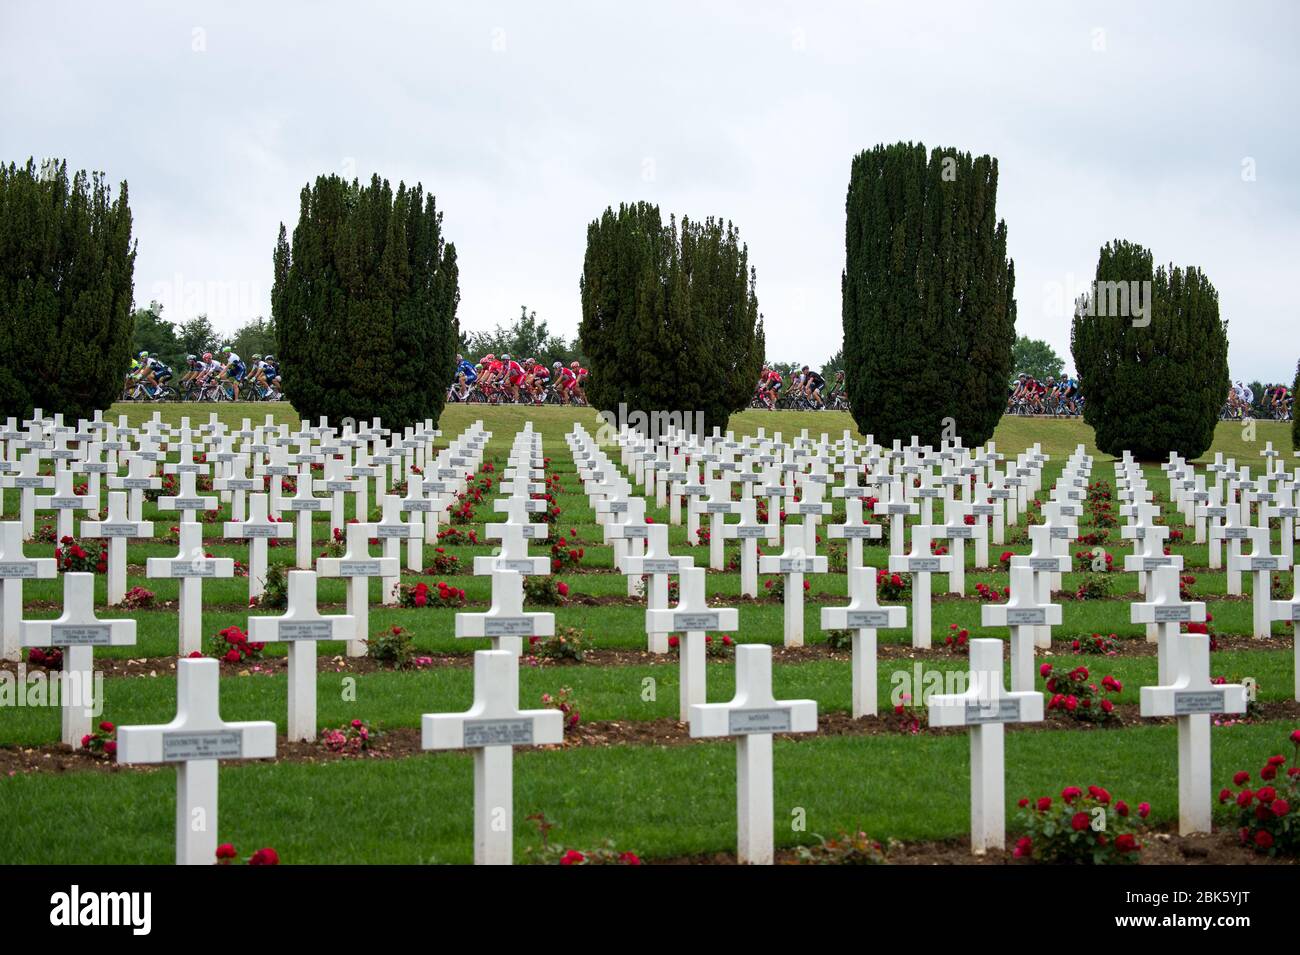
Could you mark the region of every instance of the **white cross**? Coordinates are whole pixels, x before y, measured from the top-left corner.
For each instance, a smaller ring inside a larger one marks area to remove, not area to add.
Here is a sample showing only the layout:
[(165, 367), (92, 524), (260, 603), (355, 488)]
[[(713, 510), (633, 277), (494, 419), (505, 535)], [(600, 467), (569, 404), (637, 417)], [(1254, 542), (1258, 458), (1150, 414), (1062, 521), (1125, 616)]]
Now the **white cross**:
[(733, 608), (713, 608), (708, 605), (706, 594), (706, 572), (704, 568), (683, 568), (679, 580), (679, 602), (676, 608), (646, 610), (646, 630), (648, 634), (664, 632), (681, 632), (679, 652), (680, 661), (679, 720), (689, 721), (691, 705), (706, 702), (705, 652), (705, 631), (734, 631), (738, 629), (738, 611)]
[(17, 661), (21, 658), (19, 628), (23, 607), (23, 580), (28, 579), (50, 579), (58, 575), (55, 558), (27, 558), (23, 552), (23, 526), (17, 521), (0, 522), (0, 623), (4, 660)]
[(286, 499), (287, 508), (297, 514), (297, 525), (295, 530), (296, 544), (296, 565), (298, 569), (312, 569), (312, 514), (324, 509), (325, 499), (315, 497), (312, 492), (311, 464), (305, 462), (300, 464), (296, 485), (296, 492), (293, 497)]
[(83, 521), (82, 532), (88, 538), (108, 538), (108, 572), (106, 593), (108, 606), (115, 606), (121, 602), (126, 592), (127, 538), (153, 539), (154, 531), (152, 522), (129, 520), (127, 495), (126, 491), (110, 491), (108, 495), (108, 514), (104, 521)]
[[(735, 524), (723, 524), (721, 530), (723, 538), (739, 540), (741, 545), (740, 591), (743, 596), (758, 597), (758, 557), (757, 550), (759, 537), (771, 541), (769, 525), (757, 522), (756, 509), (758, 503), (750, 496), (738, 502), (739, 521)], [(860, 501), (855, 501), (858, 505), (860, 510)]]
[(1212, 806), (1211, 795), (1211, 750), (1210, 727), (1211, 714), (1246, 712), (1246, 688), (1239, 684), (1211, 684), (1209, 674), (1209, 637), (1203, 634), (1185, 634), (1176, 637), (1169, 645), (1172, 679), (1161, 678), (1161, 686), (1143, 686), (1140, 691), (1140, 712), (1143, 717), (1177, 717), (1178, 730), (1180, 835), (1211, 831)]
[(994, 639), (973, 639), (969, 645), (969, 683), (966, 692), (931, 696), (928, 701), (930, 726), (969, 726), (971, 751), (971, 844), (973, 854), (983, 855), (991, 848), (1005, 848), (1005, 772), (1004, 723), (1042, 722), (1043, 716), (1043, 695), (1036, 691), (1004, 691), (1003, 686), (1002, 641)]
[(1241, 541), (1248, 538), (1250, 528), (1239, 521), (1239, 509), (1229, 496), (1225, 500), (1224, 523), (1213, 525), (1210, 529), (1212, 553), (1218, 541), (1227, 540), (1227, 572), (1226, 591), (1228, 595), (1238, 596), (1242, 595), (1242, 579), (1240, 563), (1235, 559), (1241, 555)]
[(1153, 571), (1148, 594), (1150, 601), (1133, 603), (1130, 610), (1132, 622), (1148, 624), (1148, 642), (1152, 642), (1151, 629), (1156, 628), (1155, 641), (1158, 645), (1158, 677), (1161, 684), (1169, 683), (1175, 671), (1173, 665), (1173, 645), (1180, 638), (1180, 624), (1188, 622), (1204, 622), (1206, 618), (1206, 605), (1202, 602), (1181, 600), (1178, 569), (1164, 566)]
[(737, 736), (737, 853), (740, 864), (771, 865), (774, 857), (773, 733), (815, 732), (817, 728), (817, 703), (812, 700), (776, 700), (772, 694), (771, 647), (765, 644), (748, 644), (736, 648), (736, 692), (730, 703), (694, 704), (690, 709), (690, 734), (692, 738)]
[(287, 574), (287, 610), (282, 616), (257, 616), (249, 617), (249, 642), (288, 642), (288, 712), (287, 737), (289, 741), (310, 741), (316, 738), (317, 714), (316, 682), (317, 640), (348, 640), (354, 635), (355, 622), (352, 617), (343, 615), (321, 615), (317, 608), (317, 577), (316, 572), (293, 570)]
[(890, 541), (891, 569), (894, 557), (901, 557), (905, 552), (905, 520), (908, 515), (918, 515), (918, 505), (906, 502), (903, 498), (903, 485), (895, 478), (890, 483), (881, 485), (883, 497), (875, 504), (874, 513), (878, 516), (888, 516), (890, 521)]
[(455, 638), (491, 638), (493, 650), (511, 651), (517, 658), (522, 652), (524, 639), (529, 636), (550, 636), (554, 634), (555, 616), (550, 612), (525, 612), (523, 608), (523, 576), (515, 571), (495, 569), (492, 573), (492, 604), (487, 612), (458, 612), (455, 616)]
[(159, 511), (180, 511), (180, 522), (185, 523), (194, 522), (196, 510), (215, 511), (220, 507), (218, 497), (200, 496), (196, 490), (196, 474), (191, 471), (184, 471), (177, 474), (178, 488), (176, 495), (159, 496), (157, 504)]
[(785, 549), (781, 555), (765, 555), (759, 559), (759, 570), (763, 573), (780, 573), (784, 578), (783, 612), (784, 618), (784, 646), (802, 646), (804, 642), (803, 586), (805, 573), (828, 573), (828, 558), (816, 554), (816, 527), (809, 523), (799, 525), (787, 524), (785, 528)]
[(62, 714), (62, 742), (78, 749), (82, 738), (91, 732), (91, 718), (102, 711), (102, 699), (98, 699), (94, 682), (93, 647), (131, 645), (136, 642), (136, 622), (132, 620), (101, 620), (94, 615), (94, 575), (90, 573), (65, 573), (64, 578), (63, 612), (56, 620), (22, 620), (20, 628), (22, 646), (31, 647), (58, 647), (64, 650), (63, 668), (59, 678), (59, 702)]
[(1010, 628), (1011, 687), (1013, 691), (1031, 691), (1036, 687), (1033, 664), (1035, 639), (1038, 627), (1046, 627), (1050, 638), (1050, 627), (1062, 623), (1062, 608), (1058, 605), (1040, 601), (1035, 591), (1034, 572), (1026, 567), (1013, 567), (1010, 572), (1011, 596), (1005, 604), (985, 605), (981, 608), (983, 626), (1004, 626)]
[(710, 568), (720, 571), (725, 568), (724, 539), (722, 528), (726, 516), (738, 513), (738, 504), (731, 500), (731, 484), (729, 480), (720, 479), (707, 482), (709, 496), (704, 502), (704, 512), (709, 515), (710, 527)]
[(394, 558), (372, 557), (369, 551), (369, 540), (375, 529), (374, 524), (352, 523), (347, 525), (345, 535), (346, 549), (342, 558), (319, 558), (315, 567), (321, 577), (347, 577), (347, 614), (353, 618), (354, 634), (347, 647), (347, 654), (352, 657), (365, 656), (366, 642), (369, 638), (368, 610), (370, 595), (369, 579), (373, 577), (394, 577), (400, 573), (398, 562)]
[[(974, 519), (972, 511), (972, 505), (961, 501), (954, 500), (944, 502), (945, 524), (935, 530), (937, 538), (948, 540), (952, 565), (948, 577), (949, 593), (965, 595), (965, 553), (964, 546), (967, 539), (974, 540), (986, 538), (985, 526), (982, 518)], [(975, 523), (967, 523), (968, 516), (973, 519)]]
[(1271, 636), (1272, 609), (1271, 604), (1271, 585), (1272, 573), (1290, 569), (1290, 561), (1284, 554), (1271, 554), (1271, 530), (1266, 520), (1263, 526), (1249, 528), (1249, 535), (1252, 545), (1252, 553), (1230, 558), (1230, 565), (1235, 563), (1237, 570), (1252, 573), (1253, 633), (1254, 638), (1266, 638)]
[(952, 557), (948, 555), (934, 555), (930, 548), (934, 527), (918, 524), (912, 530), (912, 551), (906, 555), (889, 557), (890, 572), (906, 572), (912, 574), (912, 647), (917, 648), (929, 648), (931, 644), (931, 574), (941, 572), (951, 572)]
[[(1053, 576), (1069, 570), (1070, 557), (1054, 554), (1050, 527), (1046, 525), (1033, 525), (1028, 528), (1032, 545), (1030, 555), (1015, 555), (1011, 560), (1011, 568), (1027, 568), (1033, 572), (1038, 604), (1049, 604), (1052, 591)], [(1045, 649), (1051, 646), (1051, 627), (1035, 627), (1035, 645)]]
[(561, 744), (563, 740), (563, 715), (556, 709), (520, 710), (518, 700), (518, 655), (506, 650), (477, 651), (474, 656), (474, 703), (467, 712), (456, 714), (424, 714), (421, 720), (423, 749), (473, 749), (474, 764), (474, 863), (508, 865), (513, 859), (513, 746)]
[(274, 758), (276, 750), (276, 727), (272, 721), (224, 722), (219, 715), (219, 663), (210, 657), (177, 660), (177, 716), (167, 724), (118, 727), (117, 761), (121, 764), (176, 763), (177, 777), (176, 819), (176, 864), (214, 865), (218, 838), (218, 760)]
[(266, 493), (259, 492), (249, 495), (247, 520), (225, 522), (223, 532), (225, 538), (249, 540), (250, 553), (248, 571), (250, 604), (265, 592), (265, 584), (268, 568), (268, 539), (287, 539), (293, 535), (293, 526), (285, 521), (272, 521), (269, 514), (268, 497)]
[(906, 608), (901, 606), (881, 606), (877, 601), (877, 577), (875, 568), (850, 566), (848, 570), (849, 604), (846, 608), (828, 607), (821, 610), (821, 625), (823, 629), (846, 629), (852, 631), (852, 710), (854, 719), (877, 714), (877, 629), (901, 629), (907, 626)]
[(264, 483), (259, 479), (247, 477), (247, 455), (233, 455), (228, 475), (213, 480), (214, 489), (224, 492), (231, 499), (231, 521), (238, 523), (245, 521), (246, 507), (246, 496), (249, 492), (260, 491)]
[(1293, 625), (1293, 638), (1295, 660), (1294, 669), (1294, 679), (1295, 699), (1300, 702), (1300, 573), (1293, 573), (1294, 591), (1293, 597), (1289, 600), (1272, 601), (1271, 606), (1271, 613), (1274, 620), (1290, 621)]
[(179, 653), (183, 657), (201, 649), (202, 627), (202, 582), (204, 578), (230, 578), (234, 576), (234, 560), (229, 558), (207, 558), (203, 545), (201, 524), (188, 522), (179, 524), (179, 552), (174, 558), (151, 557), (146, 560), (146, 576), (150, 578), (179, 578)]
[(30, 539), (34, 532), (36, 497), (37, 489), (54, 489), (55, 479), (52, 475), (38, 475), (40, 460), (37, 452), (33, 451), (20, 458), (18, 474), (3, 479), (3, 486), (17, 488), (21, 490), (20, 511), (20, 521), (23, 531), (23, 539)]
[[(668, 607), (668, 577), (694, 567), (694, 557), (674, 557), (668, 551), (668, 525), (654, 524), (648, 527), (645, 553), (641, 556), (627, 558), (625, 564), (628, 573), (650, 577), (647, 593), (647, 610), (662, 610)], [(649, 652), (659, 654), (666, 653), (668, 649), (668, 631), (652, 631), (647, 623), (648, 645)]]
[(54, 491), (49, 495), (37, 495), (36, 511), (57, 510), (57, 536), (60, 540), (64, 537), (75, 536), (74, 512), (78, 510), (86, 512), (98, 512), (98, 500), (92, 500), (88, 495), (76, 495), (74, 489), (74, 474), (68, 470), (56, 471)]

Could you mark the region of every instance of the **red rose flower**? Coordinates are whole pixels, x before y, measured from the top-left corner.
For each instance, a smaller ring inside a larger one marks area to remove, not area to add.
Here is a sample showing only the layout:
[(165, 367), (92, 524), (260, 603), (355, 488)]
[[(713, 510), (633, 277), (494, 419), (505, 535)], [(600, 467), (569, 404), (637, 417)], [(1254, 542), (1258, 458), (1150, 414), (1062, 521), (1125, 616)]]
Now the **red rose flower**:
[(1074, 831), (1081, 831), (1085, 830), (1089, 827), (1090, 817), (1088, 813), (1084, 812), (1076, 812), (1071, 819), (1071, 826)]
[(233, 845), (229, 843), (225, 843), (218, 846), (216, 852), (216, 858), (219, 860), (226, 860), (236, 858), (236, 851)]
[(1132, 834), (1124, 833), (1116, 837), (1115, 842), (1115, 847), (1117, 851), (1124, 852), (1129, 852), (1134, 851), (1140, 848)]
[(570, 849), (564, 854), (559, 864), (568, 866), (580, 863), (586, 860), (584, 854), (576, 850)]
[(1254, 841), (1257, 846), (1262, 849), (1267, 849), (1273, 846), (1274, 840), (1272, 835), (1265, 830), (1261, 829), (1254, 834)]
[(1149, 814), (1151, 809), (1150, 804), (1146, 802), (1139, 803), (1138, 812), (1139, 817), (1145, 819)]
[(249, 860), (248, 865), (276, 865), (280, 862), (278, 855), (274, 849), (269, 847), (257, 850)]
[(1051, 797), (1041, 797), (1037, 800), (1036, 807), (1039, 812), (1045, 812), (1051, 808), (1052, 802)]
[(1082, 795), (1082, 791), (1077, 787), (1071, 786), (1062, 790), (1061, 797), (1067, 804), (1071, 804), (1076, 799)]
[(566, 582), (557, 582), (557, 592), (562, 596), (567, 596), (569, 593), (569, 588)]

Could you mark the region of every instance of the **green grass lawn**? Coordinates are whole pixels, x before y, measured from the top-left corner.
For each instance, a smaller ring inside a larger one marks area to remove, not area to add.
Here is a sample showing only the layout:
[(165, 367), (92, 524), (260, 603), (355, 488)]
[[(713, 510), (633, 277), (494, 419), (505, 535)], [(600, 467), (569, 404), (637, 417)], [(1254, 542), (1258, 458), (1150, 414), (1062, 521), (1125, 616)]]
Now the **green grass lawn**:
[[(470, 760), (464, 753), (444, 753), (399, 759), (243, 765), (223, 767), (221, 837), (247, 849), (273, 844), (287, 862), (462, 862), (470, 859)], [(553, 839), (588, 847), (606, 837), (652, 858), (723, 849), (734, 845), (734, 760), (732, 743), (681, 746), (630, 746), (521, 752), (516, 757), (516, 841), (519, 851), (537, 841), (523, 817), (539, 810), (559, 825)], [(966, 737), (920, 736), (827, 737), (776, 745), (777, 831), (781, 845), (860, 825), (877, 838), (944, 839), (959, 837), (969, 824)], [(74, 822), (63, 826), (10, 825), (0, 835), (0, 860), (19, 862), (167, 862), (172, 853), (172, 772), (158, 771), (35, 773), (0, 780), (0, 803), (11, 821), (51, 815)], [(1112, 731), (1011, 732), (1007, 738), (1008, 799), (1097, 782), (1132, 802), (1149, 800), (1158, 822), (1176, 820), (1176, 747), (1172, 727), (1151, 725)], [(580, 571), (560, 574), (577, 597), (624, 598), (628, 589), (579, 486), (563, 436), (577, 421), (593, 432), (601, 423), (592, 410), (451, 405), (439, 423), (446, 440), (481, 418), (493, 435), (486, 456), (500, 465), (516, 432), (531, 419), (561, 480), (557, 534), (584, 550)], [(139, 622), (137, 646), (97, 651), (97, 656), (147, 660), (156, 676), (109, 678), (104, 716), (121, 725), (169, 720), (175, 711), (176, 581), (144, 578), (144, 560), (176, 553), (175, 543), (130, 544), (130, 580), (155, 592), (156, 607), (127, 613), (102, 610), (104, 580), (95, 581), (101, 616), (131, 615)], [(422, 713), (463, 710), (472, 699), (472, 673), (467, 667), (436, 666), (412, 672), (322, 673), (317, 678), (321, 727), (362, 718), (381, 728), (415, 727)], [(676, 717), (678, 676), (675, 657), (651, 664), (520, 667), (521, 705), (538, 706), (542, 694), (570, 686), (586, 721), (635, 721)], [(1278, 623), (1265, 646), (1216, 652), (1210, 665), (1215, 676), (1256, 678), (1264, 701), (1291, 700), (1294, 664), (1289, 627)], [(578, 628), (596, 649), (644, 649), (644, 608), (630, 601), (593, 607), (576, 600), (554, 609), (557, 626)], [(1109, 574), (1110, 598), (1064, 602), (1058, 639), (1100, 632), (1140, 641), (1144, 628), (1131, 623), (1128, 596), (1138, 588), (1136, 574)], [(1078, 443), (1094, 451), (1091, 429), (1080, 421), (1006, 418), (994, 438), (1000, 451), (1010, 455), (1037, 442), (1050, 456), (1042, 498)], [(846, 712), (851, 702), (848, 663), (822, 657), (773, 666), (777, 697), (816, 699), (822, 712)], [(420, 652), (469, 654), (488, 642), (454, 638), (454, 610), (380, 607), (379, 581), (372, 581), (371, 632), (397, 625), (409, 629)], [(1226, 598), (1226, 573), (1207, 569), (1208, 547), (1191, 543), (1191, 532), (1171, 549), (1184, 557), (1194, 596), (1207, 602), (1219, 634), (1250, 633), (1250, 598)], [(246, 405), (115, 405), (109, 416), (204, 424), (212, 413), (231, 427), (272, 417), (295, 428), (299, 419), (287, 403)], [(284, 676), (260, 673), (223, 678), (221, 707), (226, 719), (273, 719), (284, 729), (286, 686)], [(1280, 750), (1290, 725), (1268, 722), (1215, 729), (1216, 780)], [(983, 628), (975, 583), (1005, 587), (1008, 575), (998, 567), (978, 569), (968, 544), (966, 598), (940, 598), (932, 608), (936, 644), (954, 623), (976, 636), (1005, 638), (1005, 628)], [(738, 572), (709, 573), (709, 593), (741, 609), (739, 642), (782, 643), (782, 605), (772, 600), (740, 601)], [(732, 417), (737, 434), (855, 433), (848, 414), (749, 411)], [(1117, 703), (1136, 704), (1141, 686), (1155, 683), (1154, 656), (1077, 657), (1060, 642), (1046, 660), (1114, 676), (1125, 684)], [(50, 708), (0, 709), (0, 747), (49, 745), (58, 739), (58, 714)], [(204, 583), (204, 633), (247, 623), (247, 580), (239, 578)], [(1288, 448), (1287, 425), (1261, 421), (1251, 442), (1239, 424), (1220, 424), (1214, 448), (1258, 470), (1265, 440)], [(809, 643), (821, 643), (820, 609), (843, 601), (847, 586), (843, 572), (812, 576), (804, 624)], [(467, 573), (474, 556), (492, 552), (488, 545), (447, 545), (465, 571), (444, 577), (466, 591), (468, 611), (484, 611), (490, 600), (490, 581)], [(53, 579), (25, 584), (28, 618), (56, 616), (62, 582)], [(204, 525), (207, 550), (247, 562), (247, 546), (221, 540), (224, 503), (217, 522)], [(880, 660), (881, 701), (915, 670), (907, 657)], [(708, 699), (730, 699), (735, 668), (727, 661), (708, 666)], [(672, 526), (671, 548), (707, 566), (708, 548), (689, 546), (684, 526)], [(343, 582), (320, 580), (321, 608), (342, 613)], [(991, 563), (1004, 550), (1027, 554), (1023, 522), (1004, 546), (989, 544)], [(931, 654), (925, 669), (964, 670), (964, 658)], [(146, 514), (163, 534), (178, 518), (147, 503)], [(326, 545), (330, 521), (322, 515), (313, 523), (313, 553)], [(1119, 560), (1132, 549), (1114, 529), (1104, 546)], [(909, 646), (910, 630), (880, 632), (881, 645)], [(787, 821), (794, 806), (807, 810), (808, 830), (793, 833)], [(483, 521), (496, 519), (486, 505), (464, 529), (483, 535)], [(292, 564), (293, 542), (270, 551), (272, 563)], [(885, 567), (887, 548), (867, 547), (866, 563)], [(1, 504), (8, 520), (17, 513), (18, 493), (6, 491)], [(1111, 481), (1109, 459), (1099, 455), (1092, 477)], [(1152, 487), (1161, 494), (1167, 486), (1158, 467), (1146, 468)], [(1062, 586), (1070, 592), (1091, 575), (1069, 573)], [(55, 545), (32, 543), (27, 554), (47, 557)], [(438, 575), (404, 575), (403, 582), (436, 581)], [(936, 598), (948, 589), (945, 575), (935, 575)], [(342, 653), (342, 644), (323, 644), (321, 655)], [(648, 515), (667, 523), (668, 512), (651, 506)], [(842, 502), (824, 524), (843, 520)], [(355, 694), (344, 692), (344, 678), (355, 680)], [(1290, 595), (1291, 574), (1278, 583)]]

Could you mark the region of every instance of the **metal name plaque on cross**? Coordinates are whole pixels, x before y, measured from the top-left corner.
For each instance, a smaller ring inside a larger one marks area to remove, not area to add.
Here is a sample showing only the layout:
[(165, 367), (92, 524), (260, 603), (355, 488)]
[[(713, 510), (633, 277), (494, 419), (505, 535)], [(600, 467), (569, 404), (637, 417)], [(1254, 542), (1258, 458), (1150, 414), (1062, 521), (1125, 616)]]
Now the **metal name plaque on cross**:
[(766, 525), (752, 526), (744, 526), (736, 525), (735, 530), (736, 536), (741, 539), (766, 537), (768, 531)]
[(1172, 565), (1173, 557), (1166, 555), (1167, 556), (1143, 557), (1143, 571), (1151, 571), (1163, 567)]
[(1046, 608), (1007, 608), (1007, 626), (1014, 626), (1031, 625), (1036, 626), (1046, 625)]
[(243, 754), (243, 734), (239, 731), (222, 731), (220, 732), (169, 732), (163, 734), (163, 762), (171, 762), (240, 758)]
[(767, 733), (789, 732), (791, 725), (791, 710), (787, 707), (775, 707), (771, 708), (730, 710), (728, 714), (728, 727), (729, 735), (743, 735)]
[(79, 509), (86, 505), (85, 499), (80, 497), (73, 496), (71, 497), (55, 497), (50, 500), (50, 507), (57, 509)]
[(209, 499), (201, 498), (174, 498), (173, 509), (180, 510), (190, 510), (205, 509)]
[(463, 747), (474, 748), (498, 745), (531, 745), (533, 741), (533, 721), (530, 717), (516, 719), (486, 719), (466, 720), (463, 725)]
[(17, 488), (43, 488), (47, 479), (43, 477), (35, 476), (31, 477), (16, 477), (13, 485)]
[(911, 505), (903, 503), (890, 503), (888, 506), (888, 513), (892, 515), (905, 514), (911, 513), (910, 512)]
[(1225, 705), (1225, 693), (1222, 689), (1214, 691), (1193, 691), (1175, 692), (1174, 697), (1174, 715), (1210, 714), (1223, 712)]
[(379, 560), (353, 560), (351, 561), (339, 561), (339, 575), (347, 577), (378, 576), (381, 572)]
[(0, 578), (34, 578), (37, 574), (37, 564), (33, 561), (18, 561), (16, 562), (0, 562)]
[(1191, 607), (1186, 605), (1170, 605), (1168, 606), (1155, 606), (1154, 611), (1154, 621), (1158, 623), (1187, 622), (1191, 621)]
[(516, 572), (522, 575), (530, 575), (534, 574), (533, 561), (529, 558), (511, 559), (498, 560), (496, 567), (500, 570), (507, 570)]
[(908, 561), (908, 570), (911, 572), (938, 572), (940, 569), (940, 558), (935, 557), (929, 558), (910, 558)]
[(216, 566), (214, 562), (203, 560), (172, 560), (169, 565), (170, 577), (214, 577), (216, 572)]
[(352, 490), (352, 482), (344, 480), (342, 481), (325, 481), (325, 490), (330, 493), (341, 492), (348, 492)]
[(109, 624), (88, 625), (68, 624), (61, 624), (53, 623), (51, 627), (51, 645), (58, 646), (109, 645), (111, 641), (112, 630)]
[(822, 514), (828, 506), (818, 503), (810, 503), (800, 502), (798, 506), (798, 513), (808, 515), (815, 515)]
[(1251, 571), (1271, 571), (1279, 569), (1277, 557), (1251, 557)]
[(104, 523), (99, 526), (98, 536), (103, 537), (132, 537), (136, 536), (137, 530), (137, 525), (129, 523), (118, 523), (116, 524)]
[(1029, 563), (1030, 569), (1036, 572), (1055, 571), (1059, 569), (1060, 563), (1057, 558), (1030, 558)]
[(277, 528), (276, 524), (267, 523), (265, 524), (246, 524), (243, 528), (242, 537), (249, 538), (269, 538), (278, 537)]
[(484, 621), (484, 635), (489, 637), (498, 636), (528, 636), (534, 633), (535, 625), (531, 617), (486, 617)]
[(686, 631), (702, 631), (712, 629), (717, 629), (720, 625), (720, 615), (716, 613), (676, 613), (673, 618), (674, 624), (672, 629)]
[(1068, 539), (1071, 535), (1071, 528), (1066, 526), (1054, 526), (1050, 528), (1050, 539)]
[(873, 611), (847, 611), (846, 616), (846, 624), (848, 629), (889, 627), (889, 612), (884, 610), (875, 610)]
[(779, 572), (783, 574), (812, 572), (812, 564), (810, 560), (806, 558), (781, 558), (779, 561)]
[(402, 500), (400, 510), (410, 512), (431, 512), (434, 508), (434, 503), (431, 499), (423, 499)]
[(397, 525), (377, 525), (376, 537), (381, 539), (386, 538), (405, 538), (410, 537), (411, 525), (403, 524)]
[(259, 482), (252, 479), (229, 478), (225, 480), (225, 490), (241, 490), (246, 491), (253, 490), (257, 487)]
[(289, 499), (290, 510), (302, 511), (309, 510), (317, 511), (322, 509), (323, 500), (314, 498), (300, 499)]
[(843, 537), (848, 538), (870, 538), (877, 535), (872, 532), (877, 529), (878, 525), (848, 525), (843, 528)]
[(669, 558), (665, 559), (644, 559), (642, 562), (642, 572), (648, 574), (674, 574), (679, 573), (679, 558)]
[(965, 720), (968, 725), (987, 723), (999, 723), (1020, 721), (1020, 705), (1017, 699), (1001, 698), (995, 704), (967, 703), (965, 707)]
[(326, 620), (293, 621), (282, 620), (279, 624), (279, 637), (283, 640), (326, 640), (331, 639), (333, 631), (332, 621)]
[(959, 538), (973, 538), (974, 532), (974, 527), (970, 525), (963, 525), (946, 526), (944, 532), (944, 536), (950, 539)]

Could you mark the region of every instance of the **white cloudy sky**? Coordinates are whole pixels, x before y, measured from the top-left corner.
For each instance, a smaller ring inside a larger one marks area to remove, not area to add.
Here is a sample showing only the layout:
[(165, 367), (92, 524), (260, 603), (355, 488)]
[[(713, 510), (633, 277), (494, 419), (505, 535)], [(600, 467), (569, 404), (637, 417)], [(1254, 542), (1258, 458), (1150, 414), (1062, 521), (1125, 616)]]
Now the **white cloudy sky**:
[(844, 199), (851, 156), (879, 142), (914, 140), (995, 155), (1000, 163), (999, 213), (1007, 220), (1016, 267), (1020, 330), (1068, 352), (1068, 302), (1094, 269), (1098, 246), (1116, 235), (1142, 242), (1161, 260), (1202, 265), (1219, 290), (1230, 329), (1233, 377), (1289, 380), (1295, 367), (1300, 233), (1296, 112), (1300, 4), (1102, 3), (758, 3), (670, 2), (606, 3), (3, 3), (0, 14), (0, 158), (54, 155), (129, 182), (137, 234), (136, 301), (161, 300), (173, 321), (205, 311), (222, 330), (269, 311), (271, 252), (279, 224), (296, 216), (299, 188), (322, 171), (420, 181), (436, 195), (461, 262), (461, 325), (480, 329), (511, 318), (525, 302), (565, 335), (576, 331), (586, 224), (608, 204), (648, 198), (664, 211), (731, 218), (750, 247), (772, 358), (819, 363), (839, 346)]

